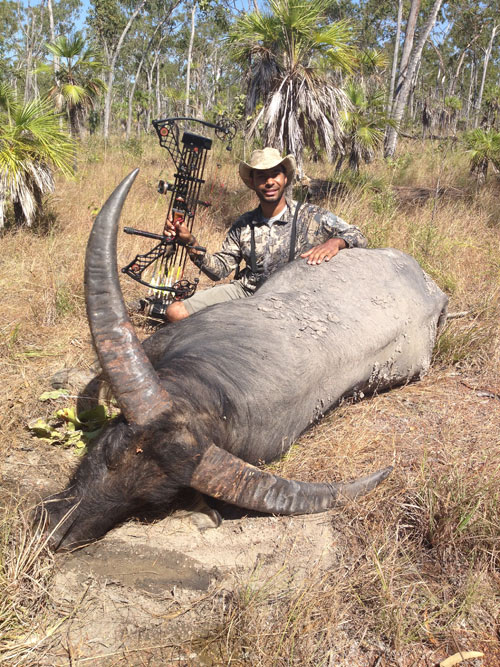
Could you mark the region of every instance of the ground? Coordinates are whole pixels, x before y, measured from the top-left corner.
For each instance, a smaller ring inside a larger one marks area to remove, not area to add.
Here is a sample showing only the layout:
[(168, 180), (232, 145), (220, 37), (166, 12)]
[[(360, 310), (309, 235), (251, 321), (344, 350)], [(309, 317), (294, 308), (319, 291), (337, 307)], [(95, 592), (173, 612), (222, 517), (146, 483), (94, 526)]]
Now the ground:
[[(221, 526), (215, 529), (206, 515), (182, 510), (153, 523), (130, 521), (110, 532), (103, 540), (71, 554), (57, 556), (50, 596), (62, 622), (51, 639), (30, 636), (34, 655), (21, 664), (58, 665), (229, 664), (226, 656), (219, 655), (206, 639), (223, 627), (234, 596), (261, 596), (266, 605), (297, 594), (300, 600), (307, 588), (333, 576), (341, 580), (350, 577), (359, 565), (361, 531), (365, 530), (387, 504), (400, 504), (407, 491), (404, 481), (409, 471), (419, 466), (445, 466), (450, 454), (445, 444), (451, 436), (463, 452), (463, 464), (481, 466), (488, 454), (483, 443), (497, 439), (500, 425), (500, 385), (477, 386), (477, 378), (434, 369), (423, 381), (353, 404), (346, 404), (326, 417), (320, 425), (304, 436), (282, 468), (300, 467), (301, 450), (312, 447), (325, 477), (335, 475), (345, 457), (364, 460), (358, 473), (389, 463), (395, 464), (394, 476), (375, 493), (346, 509), (308, 517), (251, 516), (228, 507), (219, 507), (225, 517)], [(34, 496), (50, 487), (61, 488), (74, 461), (74, 455), (38, 444), (27, 435), (25, 442), (8, 456), (3, 472), (3, 485), (20, 485), (20, 491)], [(376, 643), (371, 632), (358, 632), (333, 644), (323, 657), (330, 665), (433, 665), (447, 653), (437, 639), (415, 652), (410, 645), (397, 650), (383, 637)], [(485, 626), (484, 637), (475, 636), (470, 649), (479, 647), (486, 653), (481, 665), (498, 665), (498, 644), (492, 643)], [(258, 648), (248, 647), (234, 656), (230, 664), (264, 664)], [(363, 430), (363, 452), (357, 451), (356, 438), (347, 432), (361, 422)], [(341, 625), (349, 621), (349, 613), (336, 606), (331, 609)], [(273, 664), (292, 664), (277, 660)], [(461, 417), (457, 424), (457, 406)], [(346, 437), (346, 447), (339, 441)], [(238, 605), (250, 604), (240, 599)]]

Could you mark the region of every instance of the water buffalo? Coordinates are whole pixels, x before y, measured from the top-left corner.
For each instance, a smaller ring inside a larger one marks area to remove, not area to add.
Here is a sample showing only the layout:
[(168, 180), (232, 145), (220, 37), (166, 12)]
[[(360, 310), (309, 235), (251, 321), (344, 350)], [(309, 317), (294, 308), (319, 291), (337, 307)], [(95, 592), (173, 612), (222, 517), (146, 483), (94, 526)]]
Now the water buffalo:
[(448, 299), (410, 256), (396, 250), (344, 250), (331, 262), (312, 267), (299, 259), (272, 275), (253, 297), (211, 307), (179, 323), (162, 328), (141, 345), (130, 322), (121, 293), (116, 265), (116, 236), (121, 209), (137, 172), (133, 172), (117, 187), (97, 217), (88, 243), (85, 273), (86, 299), (89, 323), (99, 360), (122, 412), (80, 464), (67, 490), (45, 501), (54, 548), (77, 546), (102, 536), (114, 525), (141, 511), (170, 504), (179, 491), (188, 487), (244, 508), (275, 514), (318, 513), (369, 491), (389, 475), (390, 467), (351, 483), (307, 483), (286, 480), (254, 466), (279, 458), (302, 432), (346, 395), (384, 389), (417, 378), (428, 369), (438, 326)]

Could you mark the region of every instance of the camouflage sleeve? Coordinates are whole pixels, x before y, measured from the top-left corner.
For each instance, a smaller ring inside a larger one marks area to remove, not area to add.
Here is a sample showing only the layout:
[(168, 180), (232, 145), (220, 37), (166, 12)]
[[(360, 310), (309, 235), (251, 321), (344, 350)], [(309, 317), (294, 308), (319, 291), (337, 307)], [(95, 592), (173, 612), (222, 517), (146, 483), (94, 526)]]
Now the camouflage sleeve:
[(239, 236), (240, 228), (234, 224), (229, 231), (223, 243), (220, 251), (216, 253), (206, 253), (202, 255), (189, 255), (193, 262), (212, 280), (217, 281), (226, 277), (240, 264), (242, 257), (240, 241)]
[(358, 227), (349, 224), (336, 215), (330, 212), (326, 212), (322, 219), (322, 225), (327, 234), (331, 238), (340, 238), (344, 240), (348, 248), (357, 247), (362, 248), (366, 248), (368, 244), (366, 238)]

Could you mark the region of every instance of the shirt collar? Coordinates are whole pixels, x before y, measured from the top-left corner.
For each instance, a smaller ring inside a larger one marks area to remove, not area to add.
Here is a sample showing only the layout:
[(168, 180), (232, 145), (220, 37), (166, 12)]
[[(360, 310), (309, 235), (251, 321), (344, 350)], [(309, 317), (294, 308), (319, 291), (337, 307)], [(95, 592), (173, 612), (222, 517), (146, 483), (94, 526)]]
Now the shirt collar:
[[(280, 219), (274, 222), (278, 223), (287, 224), (290, 220), (290, 216), (293, 210), (293, 207), (298, 203), (293, 200), (286, 198), (286, 209), (284, 210)], [(268, 224), (268, 218), (264, 218), (260, 205), (254, 210), (253, 217), (253, 225)]]

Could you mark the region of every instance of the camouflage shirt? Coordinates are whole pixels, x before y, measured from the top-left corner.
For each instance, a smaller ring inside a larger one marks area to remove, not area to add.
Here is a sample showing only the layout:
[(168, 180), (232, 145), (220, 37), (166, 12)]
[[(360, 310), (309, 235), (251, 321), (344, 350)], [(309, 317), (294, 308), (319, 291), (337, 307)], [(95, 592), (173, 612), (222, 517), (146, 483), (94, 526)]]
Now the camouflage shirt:
[[(243, 287), (250, 293), (254, 292), (261, 281), (265, 279), (280, 266), (288, 262), (293, 216), (297, 205), (297, 201), (287, 201), (287, 206), (282, 216), (269, 225), (267, 219), (263, 217), (259, 207), (240, 216), (231, 227), (223, 243), (220, 251), (213, 254), (191, 255), (191, 259), (208, 276), (215, 281), (225, 278), (245, 260), (246, 267), (239, 273), (238, 279)], [(367, 240), (357, 226), (350, 225), (334, 214), (315, 205), (303, 204), (299, 211), (296, 226), (295, 258), (309, 249), (335, 237), (343, 239), (348, 247), (367, 247)], [(256, 274), (251, 270), (251, 229), (253, 225), (255, 241)]]

